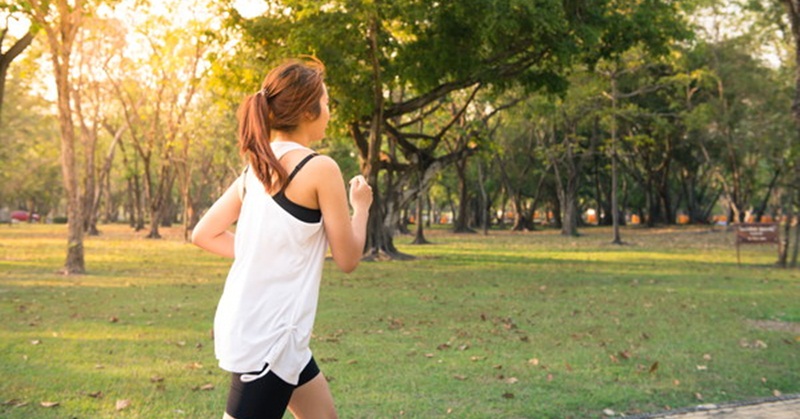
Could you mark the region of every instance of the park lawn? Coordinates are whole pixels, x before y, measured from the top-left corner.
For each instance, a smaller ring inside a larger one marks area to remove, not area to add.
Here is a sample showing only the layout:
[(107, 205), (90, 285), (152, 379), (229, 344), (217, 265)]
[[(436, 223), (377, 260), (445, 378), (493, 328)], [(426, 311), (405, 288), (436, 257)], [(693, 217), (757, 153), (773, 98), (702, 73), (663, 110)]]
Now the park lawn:
[[(395, 238), (400, 250), (418, 257), (413, 261), (366, 262), (347, 276), (327, 261), (312, 349), (331, 386), (341, 418), (442, 417), (473, 418), (603, 417), (603, 409), (632, 414), (800, 392), (800, 270), (774, 269), (774, 246), (742, 247), (742, 266), (737, 265), (732, 233), (718, 226), (653, 229), (623, 228), (624, 247), (609, 245), (611, 234), (607, 228), (585, 228), (581, 237), (563, 237), (551, 229), (530, 233), (492, 232), (488, 235), (454, 235), (440, 229), (426, 232), (433, 245), (412, 246), (408, 237)], [(223, 411), (229, 377), (216, 366), (210, 328), (229, 262), (184, 243), (179, 229), (165, 229), (163, 240), (150, 240), (122, 225), (101, 226), (102, 235), (85, 239), (88, 275), (65, 277), (55, 273), (63, 263), (66, 245), (65, 226), (17, 225), (0, 227), (0, 416), (11, 418), (124, 417), (151, 418), (218, 418)]]

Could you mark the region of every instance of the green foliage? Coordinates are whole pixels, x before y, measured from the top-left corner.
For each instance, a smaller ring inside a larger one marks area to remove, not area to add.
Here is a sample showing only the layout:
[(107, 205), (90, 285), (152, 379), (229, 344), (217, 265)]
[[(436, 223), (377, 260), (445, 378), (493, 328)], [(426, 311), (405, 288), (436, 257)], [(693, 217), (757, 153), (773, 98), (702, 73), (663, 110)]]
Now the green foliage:
[(12, 67), (11, 79), (6, 88), (2, 119), (3, 124), (0, 145), (0, 208), (7, 206), (12, 210), (23, 208), (38, 212), (44, 215), (57, 205), (62, 196), (61, 172), (59, 161), (60, 148), (57, 121), (50, 112), (48, 103), (40, 97), (30, 94), (30, 80), (25, 73), (31, 71), (29, 62), (22, 62), (21, 65)]
[[(675, 17), (675, 6), (667, 6), (660, 2), (645, 2), (639, 6), (629, 4), (633, 18), (620, 6), (597, 1), (590, 4), (554, 1), (445, 1), (436, 3), (394, 0), (375, 3), (354, 1), (321, 5), (317, 2), (297, 0), (282, 3), (285, 9), (273, 10), (263, 17), (250, 20), (241, 19), (234, 13), (232, 23), (243, 30), (246, 37), (241, 47), (240, 60), (268, 65), (288, 56), (315, 54), (329, 67), (328, 79), (332, 97), (341, 103), (341, 117), (346, 121), (359, 120), (371, 112), (374, 85), (368, 41), (371, 22), (377, 20), (380, 69), (383, 89), (403, 88), (415, 95), (423, 95), (452, 82), (463, 87), (479, 82), (500, 86), (523, 85), (530, 91), (543, 87), (553, 91), (563, 90), (566, 86), (563, 75), (575, 54), (593, 52), (587, 60), (592, 61), (624, 51), (633, 46), (633, 41), (616, 42), (616, 36), (637, 37), (647, 35), (646, 45), (659, 51), (679, 36), (679, 19)], [(641, 26), (656, 18), (662, 25), (651, 33)], [(607, 39), (600, 50), (593, 47), (604, 35)], [(252, 65), (244, 64), (244, 69), (252, 69)]]
[(625, 0), (609, 0), (603, 9), (604, 25), (601, 30), (598, 42), (598, 48), (588, 50), (586, 55), (588, 63), (594, 63), (602, 59), (616, 60), (628, 51), (636, 47), (641, 47), (652, 56), (662, 56), (668, 54), (671, 47), (680, 41), (684, 41), (692, 36), (685, 21), (679, 2), (667, 2), (656, 0), (635, 1)]

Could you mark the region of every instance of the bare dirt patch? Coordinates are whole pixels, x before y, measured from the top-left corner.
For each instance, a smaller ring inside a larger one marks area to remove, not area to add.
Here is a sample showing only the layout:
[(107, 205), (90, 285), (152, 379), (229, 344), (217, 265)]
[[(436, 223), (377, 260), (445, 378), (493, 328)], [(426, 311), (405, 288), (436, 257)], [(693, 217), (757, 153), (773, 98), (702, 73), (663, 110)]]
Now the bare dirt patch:
[(748, 320), (748, 322), (751, 326), (765, 330), (777, 331), (794, 333), (796, 334), (800, 334), (800, 323), (796, 322), (788, 322), (773, 320)]

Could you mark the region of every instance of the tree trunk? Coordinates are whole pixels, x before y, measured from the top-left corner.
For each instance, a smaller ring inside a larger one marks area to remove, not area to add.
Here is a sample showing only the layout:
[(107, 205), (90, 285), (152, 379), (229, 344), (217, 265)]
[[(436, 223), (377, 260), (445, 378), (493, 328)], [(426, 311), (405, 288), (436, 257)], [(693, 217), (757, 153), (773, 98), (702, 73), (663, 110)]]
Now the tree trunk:
[(127, 197), (125, 207), (127, 217), (129, 226), (133, 229), (136, 225), (136, 217), (135, 202), (134, 191), (133, 178), (129, 176), (126, 180), (127, 186), (126, 190), (127, 192)]
[[(96, 215), (95, 198), (97, 189), (95, 159), (97, 140), (97, 135), (95, 127), (87, 127), (84, 125), (82, 130), (84, 133), (82, 137), (83, 141), (84, 157), (84, 185), (82, 203), (82, 217), (84, 221), (84, 232), (90, 236), (98, 236), (99, 232), (96, 225)], [(77, 103), (81, 99), (76, 99)]]
[(534, 229), (532, 217), (530, 215), (533, 210), (528, 210), (525, 206), (521, 193), (516, 193), (512, 199), (512, 204), (514, 211), (514, 223), (512, 227), (512, 231), (533, 231)]
[(457, 178), (458, 176), (458, 185), (459, 201), (458, 210), (454, 222), (453, 231), (456, 233), (475, 233), (475, 231), (468, 226), (469, 202), (469, 195), (466, 171), (467, 165), (467, 156), (455, 163)]
[(483, 164), (479, 161), (477, 166), (478, 172), (478, 185), (481, 196), (480, 214), (481, 220), (481, 226), (483, 235), (488, 235), (489, 221), (489, 212), (491, 204), (490, 205), (485, 185), (483, 173)]
[(761, 203), (757, 209), (755, 215), (755, 222), (761, 222), (773, 190), (776, 185), (781, 173), (781, 168), (777, 168), (774, 172), (773, 176), (768, 186), (768, 188)]
[(676, 218), (674, 214), (673, 209), (671, 193), (669, 189), (669, 183), (667, 177), (667, 168), (663, 168), (666, 172), (662, 175), (663, 179), (659, 182), (658, 194), (659, 192), (659, 200), (663, 217), (663, 222), (668, 225), (674, 225), (676, 222)]
[(369, 136), (365, 139), (357, 123), (351, 123), (350, 131), (361, 154), (361, 171), (367, 180), (373, 191), (373, 201), (370, 208), (365, 249), (365, 258), (372, 260), (385, 259), (402, 259), (411, 257), (399, 252), (394, 245), (392, 235), (384, 222), (384, 199), (381, 195), (381, 189), (379, 184), (380, 158), (383, 131), (382, 126), (384, 114), (384, 102), (381, 69), (379, 59), (378, 34), (380, 22), (377, 15), (371, 19), (369, 34), (369, 52), (372, 70), (373, 96), (373, 109), (369, 127)]
[(161, 237), (159, 230), (162, 214), (161, 215), (162, 209), (159, 205), (150, 205), (150, 229), (148, 234), (145, 238), (154, 239), (160, 239)]
[(798, 262), (798, 256), (800, 252), (800, 216), (796, 216), (795, 232), (793, 248), (791, 260), (789, 266), (796, 269)]
[(139, 155), (135, 153), (132, 167), (130, 167), (124, 147), (123, 142), (119, 142), (123, 158), (123, 162), (128, 171), (128, 194), (129, 204), (131, 208), (131, 215), (129, 219), (130, 225), (136, 233), (144, 229), (145, 211), (144, 207), (146, 199), (143, 197), (142, 180), (139, 169)]
[[(18, 40), (4, 53), (0, 50), (0, 117), (2, 116), (2, 107), (4, 99), (5, 84), (8, 70), (12, 61), (30, 45), (34, 37), (32, 32), (28, 31), (23, 37)], [(2, 130), (2, 120), (0, 119), (0, 130)]]
[(424, 230), (423, 223), (424, 211), (423, 204), (428, 192), (423, 190), (422, 185), (420, 185), (420, 190), (417, 195), (415, 213), (415, 237), (411, 244), (427, 244), (431, 243), (424, 237)]
[(788, 259), (792, 222), (794, 218), (794, 206), (792, 200), (790, 199), (787, 206), (787, 210), (785, 216), (785, 223), (783, 227), (783, 234), (780, 240), (777, 265), (786, 269)]
[(611, 130), (612, 142), (611, 148), (612, 170), (612, 188), (611, 192), (612, 200), (611, 200), (613, 235), (612, 244), (623, 244), (620, 233), (620, 227), (618, 197), (618, 173), (617, 134), (617, 125), (616, 121), (617, 103), (618, 99), (616, 73), (611, 76), (612, 100), (612, 126)]
[(578, 236), (578, 219), (579, 217), (578, 200), (577, 181), (578, 173), (568, 173), (568, 177), (564, 196), (564, 200), (562, 203), (563, 217), (562, 221), (561, 234), (571, 236)]
[(66, 74), (56, 77), (61, 81), (58, 88), (59, 118), (61, 129), (61, 147), (63, 180), (67, 198), (68, 234), (68, 244), (67, 255), (63, 271), (66, 274), (81, 274), (85, 273), (83, 238), (84, 225), (83, 218), (83, 213), (80, 196), (75, 155), (74, 129), (71, 118), (68, 88), (62, 87), (66, 82)]
[(32, 17), (44, 30), (47, 36), (55, 76), (61, 140), (61, 163), (65, 192), (67, 196), (68, 238), (67, 254), (63, 274), (85, 274), (82, 208), (79, 189), (75, 151), (75, 130), (72, 118), (70, 72), (72, 46), (78, 30), (81, 25), (84, 11), (82, 5), (71, 6), (66, 0), (59, 0), (52, 9), (50, 3), (33, 2)]
[[(793, 36), (795, 55), (795, 93), (792, 105), (792, 111), (796, 130), (792, 147), (795, 154), (794, 161), (794, 182), (792, 186), (795, 190), (795, 193), (800, 197), (800, 190), (797, 185), (800, 184), (800, 157), (796, 153), (800, 153), (800, 1), (796, 0), (782, 0), (788, 11)], [(791, 224), (793, 217), (795, 203), (790, 200), (789, 205), (790, 209), (787, 218), (787, 224)], [(783, 262), (782, 266), (786, 267), (786, 257), (789, 250), (784, 246), (781, 256)], [(789, 241), (789, 234), (785, 234), (784, 242), (788, 245)], [(797, 248), (799, 244), (796, 239), (795, 250), (796, 254)], [(786, 233), (791, 232), (790, 227), (787, 226)], [(782, 263), (779, 257), (779, 264)], [(800, 225), (800, 219), (797, 224)]]
[(183, 231), (184, 241), (188, 243), (191, 241), (192, 216), (194, 206), (190, 192), (190, 174), (183, 179), (183, 183), (181, 185), (181, 200), (183, 203), (182, 217), (183, 225)]
[(594, 161), (593, 176), (595, 184), (594, 193), (595, 191), (595, 209), (597, 225), (601, 226), (606, 225), (612, 225), (613, 221), (611, 219), (610, 213), (611, 209), (606, 198), (600, 177), (600, 156), (595, 156), (593, 160)]
[(431, 227), (432, 220), (435, 214), (432, 201), (429, 191), (427, 191), (425, 195), (426, 202), (427, 206), (426, 208), (427, 214), (427, 218), (425, 221), (425, 226), (429, 228)]
[(565, 138), (564, 145), (566, 149), (566, 154), (564, 158), (564, 165), (566, 169), (566, 180), (562, 174), (558, 166), (558, 162), (551, 155), (551, 159), (555, 175), (559, 208), (558, 220), (562, 235), (571, 236), (578, 236), (578, 199), (577, 195), (580, 170), (575, 162), (570, 138)]

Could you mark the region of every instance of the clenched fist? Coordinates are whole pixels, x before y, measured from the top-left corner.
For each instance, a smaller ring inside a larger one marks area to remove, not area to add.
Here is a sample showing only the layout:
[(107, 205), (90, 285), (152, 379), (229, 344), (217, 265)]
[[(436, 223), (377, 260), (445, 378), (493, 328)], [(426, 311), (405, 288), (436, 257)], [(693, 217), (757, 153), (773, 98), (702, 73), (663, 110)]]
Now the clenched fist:
[(373, 200), (372, 189), (366, 180), (363, 175), (358, 175), (349, 180), (350, 190), (349, 194), (350, 196), (350, 202), (354, 209), (365, 211), (368, 210)]

